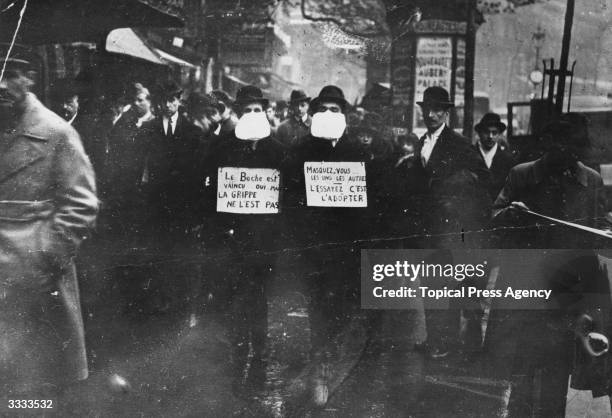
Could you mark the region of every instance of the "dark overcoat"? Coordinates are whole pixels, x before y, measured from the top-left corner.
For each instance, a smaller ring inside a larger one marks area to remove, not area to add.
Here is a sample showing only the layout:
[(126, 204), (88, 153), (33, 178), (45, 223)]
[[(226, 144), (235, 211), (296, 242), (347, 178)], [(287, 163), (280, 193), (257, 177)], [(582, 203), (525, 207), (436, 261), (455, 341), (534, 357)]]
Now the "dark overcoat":
[[(309, 135), (301, 140), (292, 157), (292, 163), (289, 208), (287, 215), (293, 227), (293, 233), (296, 244), (302, 247), (318, 247), (328, 245), (344, 247), (352, 247), (355, 241), (363, 240), (369, 238), (371, 225), (368, 221), (371, 217), (374, 200), (374, 179), (367, 151), (362, 145), (345, 135), (339, 139), (335, 146), (328, 140), (315, 137)], [(368, 207), (313, 207), (307, 206), (306, 192), (306, 184), (304, 174), (304, 162), (365, 162), (367, 189)]]
[[(490, 182), (490, 174), (483, 160), (472, 146), (469, 140), (446, 126), (441, 133), (426, 165), (423, 166), (420, 156), (423, 143), (423, 138), (418, 143), (416, 153), (417, 157), (411, 175), (422, 179), (424, 194), (420, 195), (421, 210), (423, 215), (426, 233), (448, 238), (459, 237), (461, 230), (468, 231), (475, 231), (481, 229), (488, 220), (491, 204), (488, 194), (488, 186)], [(478, 238), (474, 244), (483, 245)], [(447, 235), (453, 233), (457, 235)]]
[[(490, 175), (490, 180), (488, 190), (493, 202), (505, 184), (506, 178), (511, 168), (515, 166), (516, 162), (513, 156), (510, 152), (498, 145), (498, 147), (492, 160), (491, 166), (489, 167)], [(476, 150), (483, 160), (484, 162), (484, 158), (476, 145)]]
[[(203, 232), (206, 247), (229, 249), (245, 252), (278, 250), (282, 248), (284, 240), (279, 235), (282, 230), (282, 213), (284, 209), (282, 203), (284, 197), (285, 175), (287, 168), (287, 157), (284, 147), (274, 139), (270, 137), (259, 140), (253, 148), (253, 141), (238, 140), (234, 135), (218, 138), (211, 147), (205, 160), (202, 177), (203, 181), (202, 205), (206, 225)], [(221, 167), (230, 167), (272, 169), (278, 170), (280, 173), (279, 214), (241, 214), (217, 212), (218, 172)]]
[(14, 131), (2, 133), (0, 148), (0, 307), (0, 379), (5, 385), (27, 391), (31, 385), (85, 379), (88, 375), (83, 326), (77, 281), (73, 259), (80, 243), (87, 235), (95, 220), (98, 208), (93, 171), (76, 131), (60, 118), (42, 105), (34, 95), (28, 94), (25, 99), (23, 113)]

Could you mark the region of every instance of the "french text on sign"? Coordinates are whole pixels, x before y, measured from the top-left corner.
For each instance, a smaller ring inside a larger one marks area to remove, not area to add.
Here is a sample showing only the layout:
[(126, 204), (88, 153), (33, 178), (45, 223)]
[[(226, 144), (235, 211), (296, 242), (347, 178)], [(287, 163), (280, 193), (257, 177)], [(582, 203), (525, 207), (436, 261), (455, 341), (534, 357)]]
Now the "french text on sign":
[(367, 192), (365, 162), (322, 162), (304, 162), (304, 170), (307, 204), (308, 206), (325, 207), (367, 207)]
[(249, 214), (275, 214), (279, 212), (280, 171), (274, 169), (260, 168), (220, 167), (218, 171), (217, 204), (217, 212)]

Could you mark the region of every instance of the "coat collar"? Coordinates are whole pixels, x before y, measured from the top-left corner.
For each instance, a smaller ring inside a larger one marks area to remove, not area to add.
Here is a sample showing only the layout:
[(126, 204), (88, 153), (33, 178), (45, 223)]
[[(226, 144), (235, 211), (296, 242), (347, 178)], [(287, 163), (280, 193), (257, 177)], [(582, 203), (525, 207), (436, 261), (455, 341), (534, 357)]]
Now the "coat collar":
[[(18, 123), (13, 132), (7, 133), (2, 133), (2, 141), (0, 144), (0, 183), (2, 183), (14, 174), (42, 159), (46, 156), (43, 144), (49, 141), (49, 136), (53, 131), (53, 126), (48, 123), (49, 121), (46, 116), (47, 112), (50, 114), (33, 94), (27, 94), (24, 104), (24, 110)], [(25, 138), (28, 140), (20, 140), (20, 138)]]
[(27, 93), (23, 104), (24, 110), (17, 125), (12, 133), (11, 137), (24, 136), (41, 141), (48, 141), (49, 133), (48, 125), (45, 122), (44, 112), (45, 108), (33, 93)]

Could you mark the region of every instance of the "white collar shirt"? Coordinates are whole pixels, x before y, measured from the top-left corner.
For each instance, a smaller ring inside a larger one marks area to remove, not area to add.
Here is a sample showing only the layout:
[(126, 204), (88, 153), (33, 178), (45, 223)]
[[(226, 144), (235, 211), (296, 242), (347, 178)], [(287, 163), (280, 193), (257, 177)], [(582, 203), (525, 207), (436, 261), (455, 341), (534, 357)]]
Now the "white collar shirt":
[(74, 116), (67, 122), (71, 125), (73, 125), (73, 123), (75, 120), (78, 114), (79, 113), (75, 113)]
[(434, 148), (441, 133), (445, 126), (443, 123), (437, 130), (432, 133), (426, 133), (424, 137), (424, 141), (421, 150), (421, 159), (423, 163), (423, 166), (426, 166), (430, 158)]
[(168, 123), (170, 120), (170, 122), (172, 129), (171, 133), (174, 134), (176, 130), (176, 128), (178, 117), (178, 112), (177, 112), (169, 118), (165, 116), (163, 118), (163, 122), (164, 132), (167, 136), (168, 132)]
[(482, 156), (488, 169), (489, 168), (491, 167), (493, 159), (498, 148), (498, 144), (496, 142), (494, 145), (490, 150), (484, 150), (480, 144), (479, 142), (479, 149)]

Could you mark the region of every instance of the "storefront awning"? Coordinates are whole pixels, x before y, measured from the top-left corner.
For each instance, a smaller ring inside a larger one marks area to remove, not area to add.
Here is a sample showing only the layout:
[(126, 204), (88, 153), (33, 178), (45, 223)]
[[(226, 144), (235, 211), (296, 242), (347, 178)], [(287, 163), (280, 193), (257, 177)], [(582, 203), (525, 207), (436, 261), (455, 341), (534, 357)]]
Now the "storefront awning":
[(154, 51), (164, 60), (169, 63), (172, 63), (180, 65), (185, 67), (192, 68), (198, 67), (184, 60), (174, 56), (160, 49), (154, 47)]
[(122, 28), (111, 31), (106, 40), (106, 51), (108, 52), (126, 55), (145, 60), (157, 64), (163, 65), (166, 63), (160, 59), (158, 54), (148, 47), (138, 34), (136, 34), (131, 28)]

